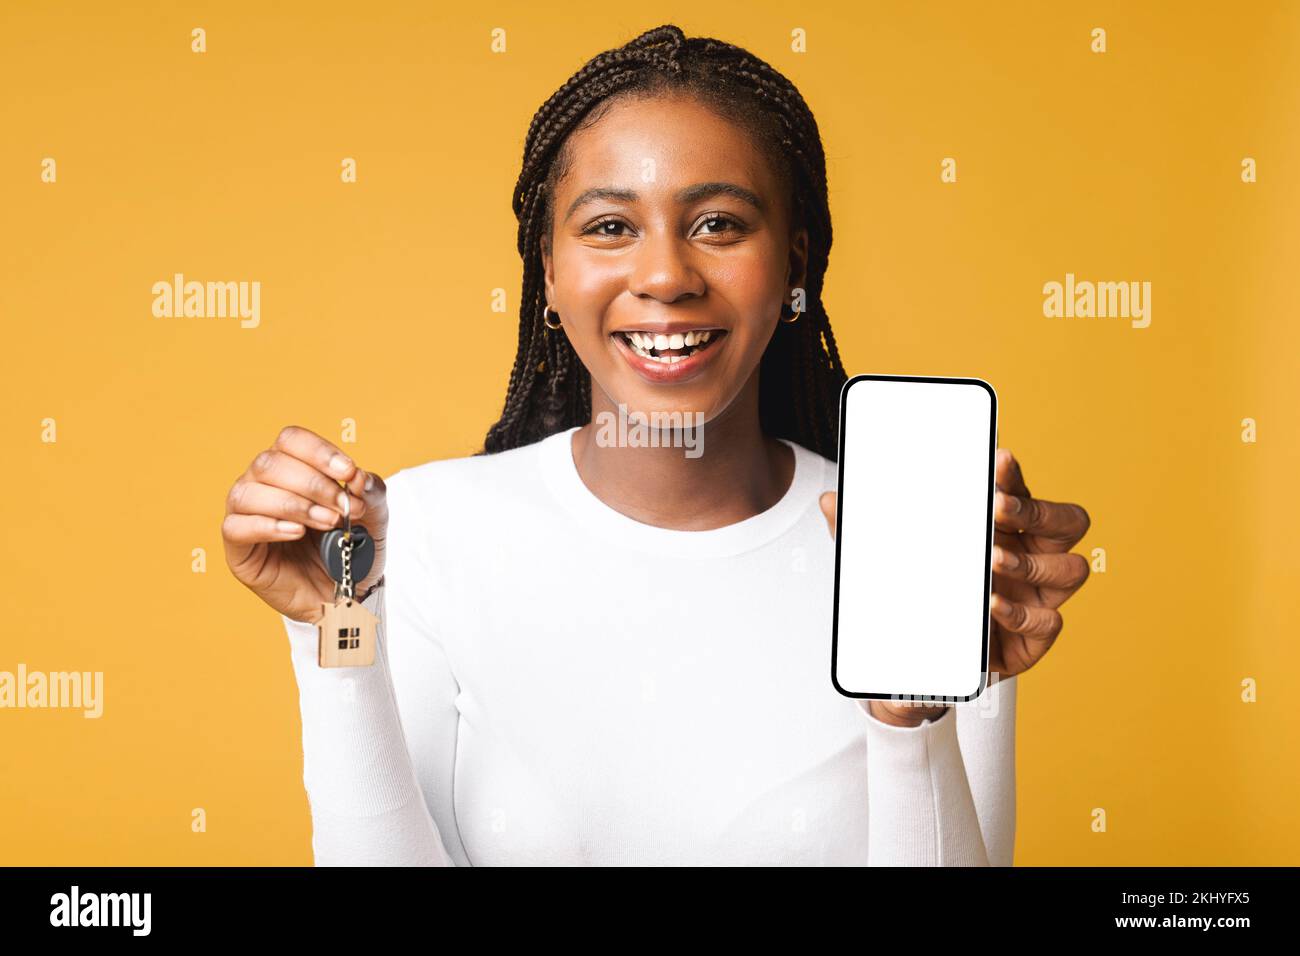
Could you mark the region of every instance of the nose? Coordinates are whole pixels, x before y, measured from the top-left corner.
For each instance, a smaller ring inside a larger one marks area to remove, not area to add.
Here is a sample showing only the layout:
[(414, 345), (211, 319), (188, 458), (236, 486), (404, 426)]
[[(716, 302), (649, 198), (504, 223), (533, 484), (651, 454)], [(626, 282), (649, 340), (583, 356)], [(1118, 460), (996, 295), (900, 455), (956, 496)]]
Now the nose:
[(638, 246), (629, 279), (629, 291), (640, 298), (650, 298), (667, 303), (702, 295), (705, 288), (704, 278), (691, 261), (689, 244), (670, 234), (646, 237)]

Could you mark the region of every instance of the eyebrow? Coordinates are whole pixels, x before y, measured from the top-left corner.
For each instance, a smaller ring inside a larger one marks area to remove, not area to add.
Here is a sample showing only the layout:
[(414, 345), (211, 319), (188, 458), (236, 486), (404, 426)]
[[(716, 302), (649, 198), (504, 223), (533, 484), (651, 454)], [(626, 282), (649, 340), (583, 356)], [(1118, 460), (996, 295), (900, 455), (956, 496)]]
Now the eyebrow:
[[(686, 187), (679, 191), (673, 198), (680, 203), (690, 203), (720, 195), (727, 195), (747, 203), (761, 213), (765, 210), (765, 204), (759, 196), (750, 190), (735, 184), (726, 182), (705, 182)], [(566, 221), (581, 205), (601, 200), (610, 200), (628, 202), (638, 201), (638, 195), (634, 190), (605, 187), (596, 187), (584, 191), (572, 202), (565, 215)]]

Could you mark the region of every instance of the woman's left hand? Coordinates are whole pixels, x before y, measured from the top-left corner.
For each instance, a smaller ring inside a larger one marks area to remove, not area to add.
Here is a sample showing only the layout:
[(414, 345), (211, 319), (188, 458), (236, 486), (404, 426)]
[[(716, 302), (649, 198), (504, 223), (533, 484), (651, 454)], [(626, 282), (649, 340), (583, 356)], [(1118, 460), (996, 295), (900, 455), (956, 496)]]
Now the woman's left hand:
[[(1091, 569), (1086, 558), (1069, 550), (1079, 542), (1090, 526), (1089, 514), (1079, 504), (1054, 502), (1032, 497), (1025, 483), (1018, 462), (1007, 449), (997, 449), (995, 466), (994, 545), (993, 551), (989, 669), (1006, 679), (1030, 668), (1047, 653), (1062, 629), (1063, 620), (1057, 608), (1084, 584)], [(877, 719), (900, 726), (917, 726), (925, 719), (937, 719), (947, 710), (947, 706), (917, 706), (904, 701), (869, 700), (862, 703)], [(833, 537), (835, 528), (836, 492), (825, 492), (819, 500)]]

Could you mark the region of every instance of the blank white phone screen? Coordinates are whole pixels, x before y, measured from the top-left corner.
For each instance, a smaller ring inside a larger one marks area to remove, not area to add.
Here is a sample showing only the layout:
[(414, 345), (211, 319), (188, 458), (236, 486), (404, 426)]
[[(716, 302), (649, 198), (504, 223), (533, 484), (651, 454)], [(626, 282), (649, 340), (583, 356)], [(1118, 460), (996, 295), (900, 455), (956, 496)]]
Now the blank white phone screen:
[(992, 532), (993, 459), (996, 442), (996, 396), (983, 380), (855, 376), (843, 392), (837, 540), (834, 681), (840, 692), (859, 696), (971, 698), (982, 692), (986, 666)]

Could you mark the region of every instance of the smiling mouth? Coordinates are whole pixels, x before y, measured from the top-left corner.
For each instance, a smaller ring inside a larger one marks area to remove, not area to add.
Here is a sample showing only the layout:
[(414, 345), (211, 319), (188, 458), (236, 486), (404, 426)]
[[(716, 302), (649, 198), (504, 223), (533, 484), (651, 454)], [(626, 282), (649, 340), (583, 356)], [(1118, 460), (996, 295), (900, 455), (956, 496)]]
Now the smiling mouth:
[(621, 338), (636, 355), (665, 364), (674, 364), (710, 347), (727, 335), (726, 329), (696, 329), (685, 333), (666, 334), (635, 331), (619, 331), (611, 334)]

